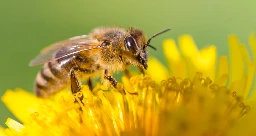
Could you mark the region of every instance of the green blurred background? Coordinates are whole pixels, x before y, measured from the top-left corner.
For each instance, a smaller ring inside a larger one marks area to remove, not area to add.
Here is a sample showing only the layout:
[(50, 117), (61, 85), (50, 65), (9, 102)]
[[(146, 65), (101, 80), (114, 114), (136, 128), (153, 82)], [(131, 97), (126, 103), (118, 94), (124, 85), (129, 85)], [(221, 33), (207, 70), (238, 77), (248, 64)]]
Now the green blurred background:
[[(71, 1), (69, 0), (21, 0), (11, 0), (7, 1), (1, 0), (0, 5), (0, 38), (1, 42), (0, 47), (1, 52), (0, 55), (1, 62), (0, 73), (0, 95), (3, 95), (6, 89), (22, 88), (27, 90), (32, 91), (35, 76), (40, 67), (28, 67), (29, 61), (38, 54), (39, 50), (47, 45), (70, 37), (79, 35), (86, 34), (93, 28), (101, 26), (118, 26), (125, 27), (134, 26), (144, 30), (147, 35), (150, 36), (157, 32), (166, 28), (171, 27), (173, 30), (153, 40), (152, 44), (158, 48), (158, 51), (149, 50), (150, 56), (156, 56), (164, 62), (161, 46), (162, 41), (167, 38), (172, 38), (176, 39), (183, 34), (191, 34), (200, 48), (214, 43), (217, 46), (219, 55), (223, 55), (228, 54), (227, 41), (228, 34), (237, 34), (242, 42), (248, 44), (248, 35), (256, 30), (256, 1), (252, 0), (246, 0), (242, 1), (238, 0), (182, 0), (160, 0), (156, 1), (146, 0), (140, 0), (117, 1), (111, 0), (107, 1), (93, 0), (95, 1), (75, 0)], [(13, 117), (6, 107), (0, 102), (0, 125), (3, 125), (7, 117)]]

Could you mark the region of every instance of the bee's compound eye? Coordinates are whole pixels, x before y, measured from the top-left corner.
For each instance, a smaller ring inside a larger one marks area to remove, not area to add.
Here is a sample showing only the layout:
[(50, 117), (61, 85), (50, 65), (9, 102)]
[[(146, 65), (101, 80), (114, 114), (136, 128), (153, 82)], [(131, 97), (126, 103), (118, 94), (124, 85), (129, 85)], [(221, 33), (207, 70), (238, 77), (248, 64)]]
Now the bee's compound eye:
[(127, 37), (126, 37), (124, 41), (126, 48), (130, 51), (135, 54), (137, 53), (138, 49), (136, 42), (134, 38), (130, 36), (129, 36)]

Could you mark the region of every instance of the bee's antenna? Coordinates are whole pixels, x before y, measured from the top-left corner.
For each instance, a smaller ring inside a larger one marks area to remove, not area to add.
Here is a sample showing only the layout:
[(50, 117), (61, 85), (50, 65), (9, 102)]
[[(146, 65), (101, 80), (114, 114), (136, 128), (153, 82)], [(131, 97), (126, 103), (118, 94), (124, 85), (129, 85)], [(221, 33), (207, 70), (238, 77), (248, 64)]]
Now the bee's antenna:
[(157, 49), (151, 45), (149, 45), (151, 40), (155, 37), (168, 31), (172, 29), (171, 28), (167, 28), (169, 29), (166, 29), (154, 35), (150, 38), (148, 40), (145, 46), (143, 47), (146, 48), (148, 46), (154, 49), (155, 50)]
[(157, 50), (156, 47), (153, 46), (148, 44), (147, 46), (151, 47), (152, 49)]

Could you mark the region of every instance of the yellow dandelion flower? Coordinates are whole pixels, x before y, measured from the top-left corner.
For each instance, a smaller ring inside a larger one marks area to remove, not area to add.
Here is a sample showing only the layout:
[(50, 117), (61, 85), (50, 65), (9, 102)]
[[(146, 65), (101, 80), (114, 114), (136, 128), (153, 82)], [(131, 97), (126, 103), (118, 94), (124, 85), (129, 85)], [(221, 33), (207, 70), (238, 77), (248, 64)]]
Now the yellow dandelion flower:
[[(74, 97), (67, 89), (49, 99), (43, 99), (37, 98), (32, 94), (26, 92), (21, 89), (9, 90), (2, 96), (2, 100), (10, 110), (21, 122), (16, 121), (12, 119), (7, 119), (6, 124), (8, 128), (0, 128), (0, 135), (28, 135), (90, 135), (119, 135), (123, 136), (134, 135), (181, 135), (185, 136), (204, 135), (214, 136), (219, 135), (223, 136), (230, 135), (255, 135), (256, 131), (254, 129), (256, 118), (255, 102), (256, 98), (255, 87), (253, 82), (255, 73), (255, 62), (250, 60), (245, 46), (239, 42), (236, 36), (229, 36), (229, 45), (230, 53), (229, 57), (223, 56), (217, 59), (217, 53), (216, 48), (213, 44), (199, 51), (191, 36), (185, 35), (180, 37), (179, 42), (179, 49), (174, 40), (166, 40), (163, 45), (164, 51), (169, 68), (164, 67), (157, 59), (151, 58), (149, 61), (149, 68), (146, 75), (136, 75), (130, 78), (126, 76), (122, 77), (122, 84), (118, 84), (118, 89), (109, 88), (103, 85), (97, 85), (98, 91), (93, 93), (89, 90), (87, 86), (82, 86), (82, 92), (84, 96), (83, 102), (74, 103), (74, 99), (78, 98), (79, 93)], [(256, 59), (256, 39), (254, 35), (250, 35), (249, 41), (255, 61)], [(118, 91), (123, 88), (130, 92), (137, 92), (137, 95), (127, 93), (125, 96)]]

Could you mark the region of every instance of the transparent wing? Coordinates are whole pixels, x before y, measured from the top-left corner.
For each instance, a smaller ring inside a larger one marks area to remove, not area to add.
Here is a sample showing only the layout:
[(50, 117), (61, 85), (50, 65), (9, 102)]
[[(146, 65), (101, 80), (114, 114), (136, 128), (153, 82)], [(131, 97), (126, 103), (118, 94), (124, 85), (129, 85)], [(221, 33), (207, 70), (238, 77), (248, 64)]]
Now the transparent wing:
[(100, 48), (100, 42), (96, 40), (88, 38), (89, 37), (73, 37), (75, 38), (68, 39), (68, 40), (57, 43), (50, 46), (45, 49), (42, 50), (40, 54), (29, 63), (29, 66), (34, 66), (46, 63), (47, 62), (60, 59), (66, 57), (73, 56), (78, 53), (83, 51)]
[(92, 40), (92, 39), (85, 35), (81, 35), (83, 36), (76, 36), (66, 40), (58, 42), (58, 43), (53, 44), (46, 47), (40, 51), (40, 54), (52, 52), (57, 51), (59, 51), (57, 50), (64, 46), (68, 46), (78, 44), (84, 43), (83, 42)]

